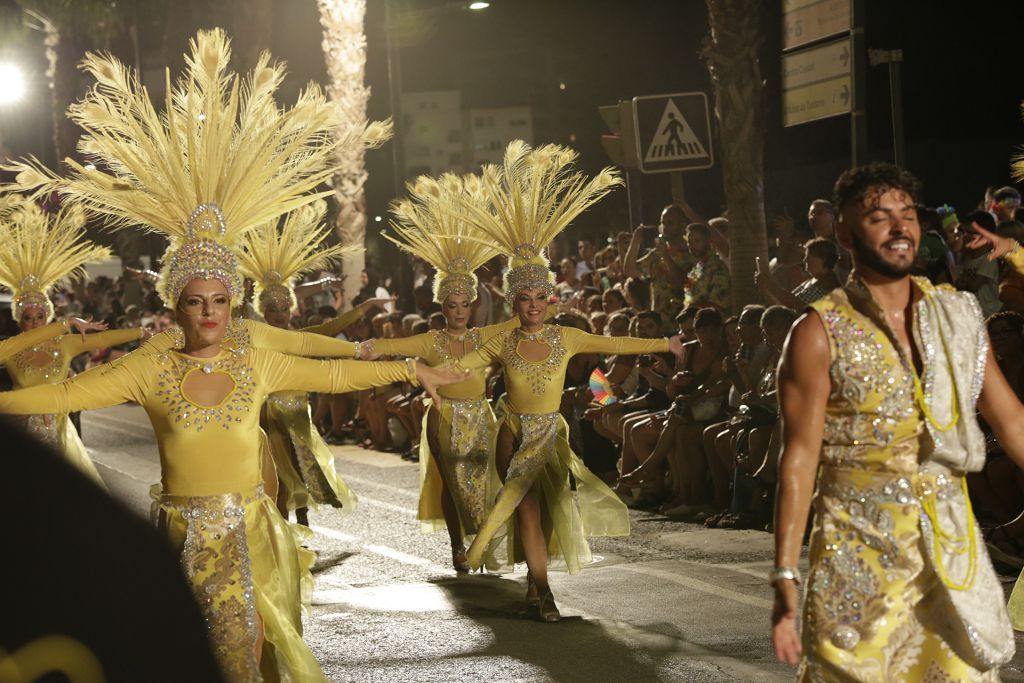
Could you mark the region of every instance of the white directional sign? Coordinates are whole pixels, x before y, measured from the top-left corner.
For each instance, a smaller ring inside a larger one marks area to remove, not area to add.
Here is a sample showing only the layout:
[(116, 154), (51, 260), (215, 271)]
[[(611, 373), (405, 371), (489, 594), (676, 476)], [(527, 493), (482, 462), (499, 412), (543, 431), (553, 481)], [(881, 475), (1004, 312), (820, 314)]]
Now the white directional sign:
[(851, 26), (851, 0), (783, 0), (783, 50), (788, 50), (830, 36), (848, 32)]
[(823, 118), (849, 113), (852, 106), (852, 85), (851, 70), (852, 58), (850, 37), (845, 37), (817, 47), (786, 54), (782, 58), (783, 124), (787, 127)]
[(701, 92), (635, 97), (633, 103), (638, 156), (640, 168), (645, 173), (669, 172), (710, 168), (714, 164), (707, 96)]

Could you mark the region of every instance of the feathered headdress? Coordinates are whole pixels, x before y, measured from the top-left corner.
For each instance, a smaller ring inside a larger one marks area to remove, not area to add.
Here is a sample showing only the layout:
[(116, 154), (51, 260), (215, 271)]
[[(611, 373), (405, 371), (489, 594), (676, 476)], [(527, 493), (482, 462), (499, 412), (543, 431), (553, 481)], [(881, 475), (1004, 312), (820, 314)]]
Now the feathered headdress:
[(434, 301), (441, 304), (451, 294), (466, 294), (472, 303), (477, 297), (477, 280), (474, 271), (499, 253), (498, 249), (484, 241), (486, 237), (474, 225), (467, 222), (460, 210), (463, 203), (486, 204), (480, 177), (472, 175), (461, 177), (448, 173), (439, 179), (423, 176), (406, 186), (410, 198), (394, 202), (390, 210), (395, 217), (390, 223), (398, 236), (384, 236), (405, 251), (424, 260), (435, 268), (434, 287)]
[(279, 231), (276, 221), (263, 225), (243, 236), (242, 248), (238, 255), (240, 274), (254, 281), (256, 306), (262, 313), (271, 304), (284, 306), (290, 311), (296, 304), (293, 287), (297, 277), (309, 271), (325, 267), (342, 255), (358, 249), (338, 245), (321, 249), (321, 245), (331, 231), (323, 223), (327, 207), (322, 199), (289, 213)]
[(53, 315), (53, 307), (48, 291), (60, 281), (84, 275), (84, 264), (111, 258), (110, 250), (85, 240), (85, 214), (79, 205), (67, 203), (56, 215), (47, 214), (34, 202), (16, 195), (10, 195), (0, 201), (0, 282), (13, 292), (13, 311), (15, 319), (21, 319), (25, 308), (31, 306), (41, 306), (46, 310), (48, 321)]
[(496, 243), (511, 260), (505, 283), (507, 294), (542, 287), (553, 293), (554, 276), (543, 253), (548, 244), (580, 214), (622, 182), (615, 169), (608, 167), (591, 179), (572, 167), (578, 156), (574, 150), (551, 144), (532, 149), (523, 141), (514, 141), (507, 146), (502, 165), (485, 165), (482, 175), (483, 188), (488, 200), (486, 205), (473, 202), (461, 202), (460, 210), (492, 243)]
[(68, 158), (69, 178), (60, 178), (33, 160), (5, 167), (19, 173), (13, 188), (44, 192), (56, 189), (89, 210), (106, 216), (113, 228), (139, 225), (167, 236), (171, 242), (164, 260), (159, 291), (167, 305), (175, 307), (182, 288), (195, 277), (221, 279), (237, 305), (243, 292), (235, 251), (243, 234), (327, 194), (313, 191), (335, 171), (332, 161), (339, 145), (380, 145), (391, 135), (390, 123), (377, 123), (341, 131), (338, 110), (315, 84), (308, 85), (291, 108), (279, 109), (273, 97), (285, 75), (284, 66), (262, 53), (254, 70), (244, 79), (229, 71), (230, 43), (222, 29), (200, 32), (191, 42), (184, 75), (172, 86), (169, 71), (166, 76), (166, 97), (163, 113), (154, 108), (147, 93), (127, 67), (109, 55), (88, 54), (81, 66), (98, 80), (83, 100), (69, 108), (69, 117), (85, 130), (78, 148), (90, 162), (83, 166)]

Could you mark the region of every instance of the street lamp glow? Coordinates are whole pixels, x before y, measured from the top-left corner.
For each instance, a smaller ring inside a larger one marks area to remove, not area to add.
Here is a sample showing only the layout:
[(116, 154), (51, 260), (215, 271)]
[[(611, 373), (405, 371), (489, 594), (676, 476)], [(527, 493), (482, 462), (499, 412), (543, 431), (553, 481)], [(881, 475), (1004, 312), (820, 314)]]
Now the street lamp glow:
[(16, 103), (22, 99), (25, 95), (27, 88), (24, 74), (18, 66), (12, 63), (0, 63), (0, 106)]
[(488, 2), (480, 1), (476, 1), (469, 4), (469, 10), (482, 10), (488, 8), (491, 4)]
[(377, 222), (382, 222), (382, 216), (378, 215), (374, 217), (374, 221)]

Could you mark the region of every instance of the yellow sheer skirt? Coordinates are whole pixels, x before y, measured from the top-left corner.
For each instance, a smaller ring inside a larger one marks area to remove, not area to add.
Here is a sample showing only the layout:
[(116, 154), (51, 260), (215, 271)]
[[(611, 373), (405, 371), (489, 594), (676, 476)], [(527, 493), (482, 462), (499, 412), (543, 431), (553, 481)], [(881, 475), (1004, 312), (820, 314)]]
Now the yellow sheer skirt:
[[(575, 574), (593, 560), (587, 538), (601, 536), (627, 536), (630, 532), (628, 509), (603, 481), (590, 472), (569, 446), (567, 424), (559, 413), (541, 414), (524, 414), (508, 413), (501, 422), (509, 428), (519, 445), (512, 457), (505, 480), (485, 521), (467, 552), (470, 565), (479, 569), (486, 557), (507, 566), (525, 560), (516, 529), (515, 509), (535, 483), (539, 485), (542, 525), (546, 540), (549, 560)], [(575, 483), (575, 491), (571, 488), (570, 473)]]
[[(451, 400), (442, 398), (438, 411), (438, 454), (432, 454), (429, 439), (424, 436), (420, 442), (420, 495), (417, 515), (424, 533), (432, 533), (446, 526), (442, 504), (442, 496), (446, 485), (458, 513), (463, 538), (472, 537), (482, 525), (500, 484), (494, 464), (493, 449), (496, 421), (488, 401), (483, 398), (476, 400)], [(423, 419), (423, 434), (427, 435), (432, 402), (428, 399), (425, 404), (427, 410)]]
[(75, 467), (105, 490), (106, 486), (90, 457), (73, 424), (67, 414), (40, 414), (20, 417), (24, 428), (36, 438), (56, 449)]
[(918, 479), (915, 475), (825, 466), (821, 467), (814, 505), (815, 519), (809, 545), (810, 564), (802, 622), (803, 657), (797, 679), (806, 682), (840, 682), (999, 681), (997, 670), (977, 671), (956, 652), (970, 650), (951, 621), (947, 592), (923, 552), (920, 505), (915, 490)]
[(308, 395), (303, 392), (283, 392), (269, 396), (266, 402), (267, 430), (268, 443), (278, 475), (279, 485), (286, 493), (287, 510), (314, 507), (318, 504), (325, 504), (340, 509), (344, 515), (355, 509), (358, 500), (336, 470), (332, 451), (312, 424)]
[[(159, 506), (159, 527), (167, 533), (206, 619), (209, 639), (227, 679), (233, 683), (296, 681), (326, 681), (318, 663), (302, 638), (301, 610), (311, 594), (313, 582), (310, 570), (316, 557), (298, 543), (309, 536), (309, 531), (285, 521), (260, 486), (248, 492), (198, 497), (162, 495)], [(261, 628), (264, 641), (258, 662), (255, 650)]]

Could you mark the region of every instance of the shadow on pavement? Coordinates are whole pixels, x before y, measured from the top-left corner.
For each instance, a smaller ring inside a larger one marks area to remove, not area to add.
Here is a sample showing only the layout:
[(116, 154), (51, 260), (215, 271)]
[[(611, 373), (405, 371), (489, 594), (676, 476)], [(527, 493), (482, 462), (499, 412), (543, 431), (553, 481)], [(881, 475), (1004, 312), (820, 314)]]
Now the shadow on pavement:
[(485, 575), (437, 580), (430, 582), (445, 592), (454, 609), (492, 631), (494, 639), (487, 647), (460, 655), (469, 658), (492, 657), (496, 658), (509, 657), (545, 670), (551, 680), (564, 682), (604, 680), (663, 681), (658, 662), (677, 649), (672, 641), (680, 635), (664, 634), (665, 624), (659, 625), (664, 646), (633, 642), (624, 633), (616, 633), (614, 623), (589, 620), (581, 616), (564, 614), (561, 622), (550, 624), (535, 620), (525, 601), (525, 583)]

